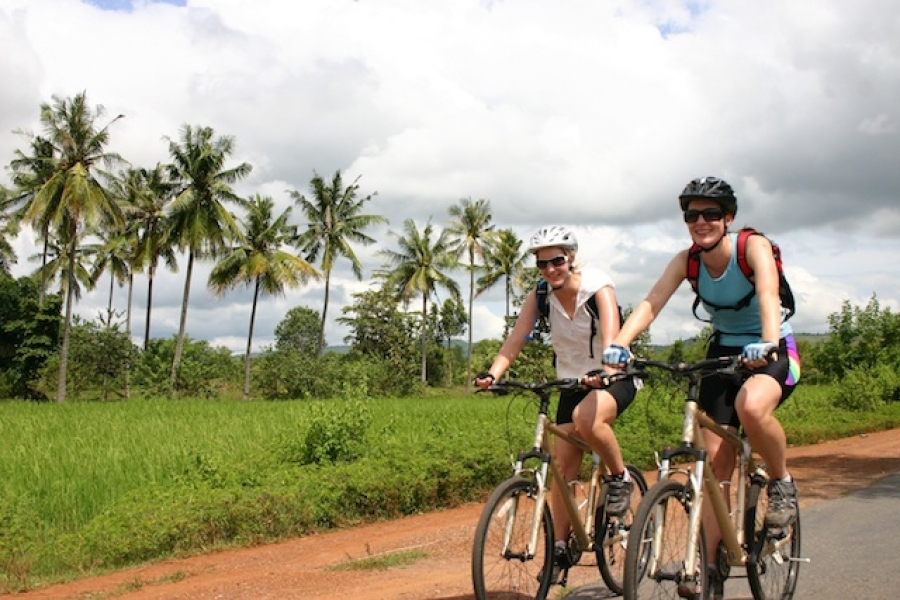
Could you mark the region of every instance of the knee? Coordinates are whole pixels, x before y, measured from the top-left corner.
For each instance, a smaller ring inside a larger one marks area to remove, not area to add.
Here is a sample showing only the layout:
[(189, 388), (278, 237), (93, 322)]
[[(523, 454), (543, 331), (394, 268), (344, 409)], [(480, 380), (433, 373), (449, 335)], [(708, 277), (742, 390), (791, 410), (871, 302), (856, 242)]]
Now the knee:
[(580, 432), (589, 431), (593, 428), (595, 421), (595, 416), (596, 412), (593, 406), (589, 406), (588, 402), (584, 401), (574, 408), (572, 417), (576, 430)]
[(736, 406), (739, 419), (744, 429), (749, 431), (753, 431), (759, 428), (760, 423), (768, 416), (769, 411), (763, 409), (761, 403), (757, 403), (745, 401)]

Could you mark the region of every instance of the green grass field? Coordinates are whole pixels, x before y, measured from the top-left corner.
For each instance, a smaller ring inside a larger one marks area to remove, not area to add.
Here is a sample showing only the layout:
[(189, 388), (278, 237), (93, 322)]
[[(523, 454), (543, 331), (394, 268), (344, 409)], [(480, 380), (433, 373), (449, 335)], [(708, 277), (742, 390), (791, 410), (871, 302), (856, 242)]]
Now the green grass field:
[[(196, 553), (223, 546), (255, 544), (320, 530), (451, 506), (481, 498), (509, 473), (511, 455), (529, 444), (536, 409), (527, 397), (452, 394), (418, 399), (271, 402), (183, 401), (47, 404), (0, 401), (0, 586), (11, 590), (172, 555)], [(802, 385), (779, 413), (792, 443), (801, 444), (900, 425), (900, 403), (867, 413), (840, 411), (828, 404), (829, 388)], [(652, 464), (653, 451), (678, 438), (680, 400), (674, 394), (646, 388), (616, 426), (626, 459), (647, 468)]]

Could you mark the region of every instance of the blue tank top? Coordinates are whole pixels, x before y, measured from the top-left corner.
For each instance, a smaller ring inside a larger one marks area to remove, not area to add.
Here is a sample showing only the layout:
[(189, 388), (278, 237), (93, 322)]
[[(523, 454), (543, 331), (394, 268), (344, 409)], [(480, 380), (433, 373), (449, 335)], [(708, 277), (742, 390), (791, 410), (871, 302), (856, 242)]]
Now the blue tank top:
[[(753, 290), (753, 284), (745, 277), (737, 263), (737, 253), (735, 249), (724, 272), (717, 278), (711, 277), (704, 263), (700, 261), (698, 277), (698, 289), (704, 308), (711, 317), (714, 330), (720, 334), (719, 344), (727, 346), (743, 346), (747, 344), (761, 341), (762, 329), (760, 318), (758, 299), (755, 295), (751, 298), (749, 305), (739, 310), (713, 308), (706, 301), (719, 306), (734, 306)], [(782, 320), (779, 337), (783, 338), (792, 333), (791, 325), (784, 319), (785, 312), (782, 308)], [(737, 249), (737, 233), (730, 233), (733, 248)]]

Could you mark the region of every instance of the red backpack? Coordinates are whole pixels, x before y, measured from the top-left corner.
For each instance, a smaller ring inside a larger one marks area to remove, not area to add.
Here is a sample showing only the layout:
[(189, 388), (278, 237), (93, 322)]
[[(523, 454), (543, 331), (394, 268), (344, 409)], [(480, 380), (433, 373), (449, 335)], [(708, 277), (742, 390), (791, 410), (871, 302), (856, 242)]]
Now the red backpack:
[[(733, 306), (720, 306), (701, 298), (698, 289), (698, 280), (702, 248), (694, 243), (688, 251), (687, 262), (687, 279), (696, 295), (692, 308), (695, 317), (704, 321), (709, 321), (698, 316), (696, 310), (702, 300), (707, 305), (718, 310), (740, 310), (749, 305), (756, 292), (752, 290)], [(782, 306), (786, 311), (785, 319), (789, 319), (795, 313), (795, 300), (789, 284), (784, 275), (780, 247), (770, 240), (779, 277), (779, 294)], [(757, 230), (749, 227), (738, 230), (736, 254), (737, 262), (742, 272), (751, 284), (754, 284), (754, 274), (746, 258), (746, 243), (748, 238), (753, 235), (764, 235)]]

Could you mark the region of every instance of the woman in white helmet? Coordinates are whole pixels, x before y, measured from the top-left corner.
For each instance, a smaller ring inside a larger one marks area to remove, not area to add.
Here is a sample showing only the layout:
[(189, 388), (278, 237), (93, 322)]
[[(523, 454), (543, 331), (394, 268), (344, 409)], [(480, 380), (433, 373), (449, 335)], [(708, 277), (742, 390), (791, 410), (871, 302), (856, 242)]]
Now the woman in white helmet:
[[(557, 376), (561, 378), (582, 378), (591, 372), (603, 370), (602, 351), (620, 331), (620, 313), (612, 279), (602, 270), (582, 267), (576, 260), (578, 244), (575, 234), (563, 225), (540, 228), (531, 238), (528, 250), (535, 255), (537, 268), (549, 285), (547, 301), (552, 344), (556, 357)], [(629, 507), (633, 483), (628, 474), (612, 425), (615, 420), (633, 401), (637, 389), (632, 380), (616, 382), (607, 389), (565, 390), (561, 392), (556, 417), (557, 424), (568, 430), (577, 432), (601, 458), (613, 475), (608, 480), (609, 489), (606, 509), (610, 515), (623, 515)], [(483, 389), (489, 387), (494, 380), (501, 378), (520, 353), (529, 338), (538, 315), (537, 292), (533, 289), (526, 297), (515, 324), (489, 369), (476, 377), (475, 384)], [(550, 499), (556, 539), (553, 582), (557, 583), (560, 571), (571, 566), (566, 549), (569, 532), (569, 518), (562, 504), (562, 499), (556, 491)], [(555, 454), (567, 481), (576, 480), (583, 456), (578, 448), (562, 440), (556, 440)], [(596, 321), (589, 311), (588, 304), (592, 296), (596, 301)], [(588, 378), (586, 384), (599, 385), (598, 378)]]

